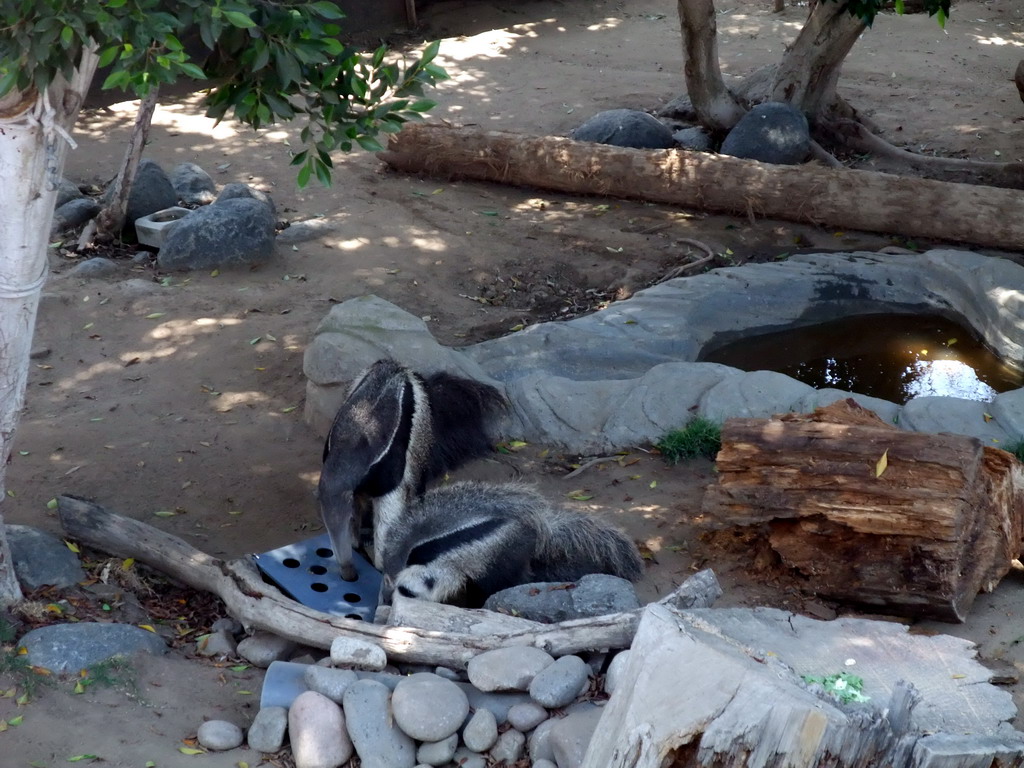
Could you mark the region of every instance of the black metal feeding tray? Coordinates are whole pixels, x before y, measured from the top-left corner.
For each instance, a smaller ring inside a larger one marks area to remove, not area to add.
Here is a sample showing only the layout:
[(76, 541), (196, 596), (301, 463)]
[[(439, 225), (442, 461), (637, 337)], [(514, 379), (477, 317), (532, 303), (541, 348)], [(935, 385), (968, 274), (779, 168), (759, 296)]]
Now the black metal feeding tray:
[(316, 537), (252, 556), (255, 563), (262, 573), (292, 599), (310, 608), (347, 618), (372, 621), (377, 605), (382, 575), (361, 555), (354, 551), (353, 560), (357, 573), (357, 580), (349, 582), (342, 579), (339, 566), (335, 558), (329, 536), (325, 534)]

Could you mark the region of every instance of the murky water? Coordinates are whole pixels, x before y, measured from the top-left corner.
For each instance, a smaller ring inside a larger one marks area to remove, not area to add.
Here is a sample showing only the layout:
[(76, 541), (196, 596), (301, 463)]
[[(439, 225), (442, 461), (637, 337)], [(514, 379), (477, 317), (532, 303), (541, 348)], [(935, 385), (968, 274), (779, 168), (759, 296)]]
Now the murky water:
[(973, 332), (950, 320), (939, 316), (892, 314), (879, 314), (846, 318), (808, 327), (760, 335), (728, 344), (700, 357), (702, 362), (717, 362), (748, 371), (769, 370), (783, 373), (817, 388), (831, 387), (874, 396), (902, 404), (914, 397), (926, 395), (948, 396), (988, 402), (1000, 392), (1024, 387), (1024, 373), (1005, 364)]

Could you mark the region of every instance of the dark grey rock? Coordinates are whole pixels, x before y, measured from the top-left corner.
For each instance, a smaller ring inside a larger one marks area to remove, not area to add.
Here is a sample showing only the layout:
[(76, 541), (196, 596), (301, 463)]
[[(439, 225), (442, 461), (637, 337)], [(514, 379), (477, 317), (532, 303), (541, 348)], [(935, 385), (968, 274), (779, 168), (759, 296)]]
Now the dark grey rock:
[(337, 703), (342, 703), (345, 690), (359, 679), (355, 671), (351, 670), (335, 669), (312, 665), (307, 668), (304, 673), (304, 681), (308, 689), (321, 693)]
[(634, 588), (627, 580), (604, 574), (593, 574), (582, 577), (573, 589), (566, 589), (564, 582), (519, 585), (496, 593), (488, 598), (484, 607), (490, 610), (506, 613), (534, 621), (551, 623), (578, 618), (597, 616), (633, 610), (641, 607)]
[(658, 149), (673, 148), (675, 144), (671, 130), (654, 117), (642, 111), (629, 109), (614, 109), (598, 113), (586, 121), (572, 132), (571, 137), (576, 140), (593, 142), (623, 147)]
[(225, 616), (215, 620), (211, 625), (211, 631), (216, 632), (225, 632), (232, 635), (240, 635), (244, 630), (242, 624), (235, 619), (229, 616)]
[(283, 746), (288, 720), (288, 711), (285, 707), (274, 706), (261, 708), (252, 722), (247, 735), (248, 744), (251, 748), (260, 752), (271, 753), (277, 752)]
[(349, 687), (345, 692), (343, 706), (347, 716), (347, 728), (353, 744), (364, 768), (413, 768), (416, 762), (416, 747), (414, 741), (395, 724), (389, 706), (390, 690), (381, 683), (373, 680), (361, 679)]
[(518, 704), (510, 708), (508, 714), (508, 722), (516, 729), (525, 733), (531, 731), (543, 722), (548, 719), (549, 715), (546, 709), (535, 702), (531, 701), (526, 703)]
[(554, 662), (550, 654), (538, 648), (527, 646), (514, 646), (492, 650), (479, 654), (471, 659), (467, 667), (468, 677), (473, 686), (484, 692), (503, 691), (523, 691), (528, 690), (530, 683), (539, 672)]
[(247, 184), (237, 182), (233, 182), (224, 186), (216, 199), (215, 203), (219, 204), (228, 200), (239, 199), (253, 199), (258, 200), (263, 203), (268, 207), (273, 218), (276, 222), (277, 211), (274, 203), (272, 197), (268, 194)]
[(509, 766), (514, 765), (522, 756), (525, 750), (526, 739), (523, 733), (515, 729), (510, 729), (500, 734), (496, 742), (490, 751), (491, 758), (501, 764)]
[(202, 746), (215, 751), (225, 751), (239, 747), (243, 743), (244, 735), (242, 729), (233, 723), (220, 720), (209, 720), (199, 726), (197, 733), (197, 740)]
[(670, 101), (661, 108), (657, 110), (657, 114), (662, 117), (670, 118), (687, 123), (696, 123), (699, 119), (690, 99), (689, 95), (684, 93)]
[(177, 165), (170, 174), (170, 181), (179, 200), (185, 203), (195, 205), (203, 205), (211, 203), (217, 198), (215, 181), (200, 166), (194, 163), (187, 162)]
[(466, 725), (462, 735), (463, 741), (467, 748), (475, 752), (484, 752), (490, 749), (497, 739), (498, 733), (496, 720), (493, 714), (487, 709), (480, 709), (475, 712)]
[(405, 733), (418, 741), (435, 742), (440, 741), (455, 733), (464, 722), (469, 711), (469, 703), (466, 695), (457, 684), (431, 673), (417, 673), (403, 679), (396, 687), (392, 695), (391, 706), (395, 722)]
[(295, 649), (295, 643), (272, 633), (258, 630), (254, 634), (238, 643), (237, 649), (239, 654), (255, 666), (265, 668), (275, 661), (285, 661)]
[[(134, 220), (175, 205), (177, 201), (177, 195), (166, 173), (158, 163), (149, 159), (143, 159), (140, 163), (129, 196), (126, 212), (126, 221), (125, 230), (134, 233)], [(109, 198), (109, 191), (105, 196), (105, 200)]]
[(347, 718), (338, 705), (317, 692), (306, 691), (295, 699), (288, 711), (288, 727), (289, 739), (296, 768), (335, 768), (347, 762), (352, 757), (353, 745), (346, 730)]
[(167, 652), (167, 645), (158, 635), (131, 625), (106, 623), (80, 622), (72, 624), (57, 624), (38, 628), (26, 633), (18, 642), (27, 649), (27, 660), (31, 665), (41, 667), (58, 674), (70, 673), (74, 674), (116, 657), (128, 657), (138, 653), (162, 654)]
[(441, 666), (434, 667), (434, 673), (446, 679), (458, 682), (458, 681), (462, 681), (465, 679), (465, 675), (456, 670)]
[(190, 215), (172, 225), (158, 254), (158, 264), (163, 270), (194, 270), (251, 265), (267, 262), (274, 254), (274, 218), (267, 206), (255, 199), (228, 199), (194, 210)]
[(453, 733), (448, 737), (440, 741), (423, 743), (418, 747), (416, 757), (419, 763), (431, 766), (439, 766), (448, 764), (452, 759), (458, 746), (459, 739), (457, 733)]
[(589, 678), (590, 668), (579, 656), (567, 655), (560, 658), (536, 675), (531, 683), (529, 692), (533, 700), (544, 707), (555, 709), (566, 706), (576, 699)]
[(790, 104), (775, 102), (765, 102), (754, 107), (730, 130), (719, 149), (722, 154), (776, 164), (798, 164), (806, 160), (810, 152), (810, 132), (806, 116), (798, 109)]
[(85, 573), (78, 558), (59, 538), (41, 530), (29, 526), (15, 525), (6, 525), (6, 531), (16, 577), (23, 588), (28, 591), (34, 590), (47, 584), (61, 589), (75, 585), (85, 579)]
[(85, 195), (79, 189), (78, 185), (62, 177), (58, 185), (55, 205), (55, 209), (58, 209), (69, 201), (85, 197)]
[(673, 139), (681, 148), (694, 151), (701, 151), (706, 152), (712, 150), (714, 144), (712, 136), (703, 128), (699, 126), (693, 126), (675, 131), (672, 135)]
[(467, 696), (471, 707), (475, 712), (481, 709), (487, 709), (493, 714), (499, 726), (506, 722), (511, 708), (519, 704), (525, 703), (530, 701), (529, 695), (524, 692), (486, 692), (480, 691), (471, 684), (467, 683), (458, 683)]
[(87, 279), (99, 279), (109, 277), (121, 272), (121, 268), (119, 264), (113, 260), (105, 257), (93, 257), (77, 263), (67, 274), (70, 276)]
[(68, 201), (55, 210), (51, 232), (56, 233), (75, 228), (85, 223), (97, 215), (101, 209), (101, 204), (92, 198), (82, 197)]

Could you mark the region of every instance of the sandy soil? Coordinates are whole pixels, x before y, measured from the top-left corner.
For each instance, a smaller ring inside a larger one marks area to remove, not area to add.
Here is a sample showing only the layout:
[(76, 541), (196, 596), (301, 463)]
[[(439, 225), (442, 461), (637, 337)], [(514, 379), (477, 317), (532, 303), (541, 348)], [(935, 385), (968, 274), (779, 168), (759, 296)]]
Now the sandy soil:
[[(140, 266), (118, 280), (85, 282), (61, 276), (72, 262), (59, 254), (41, 309), (36, 344), (50, 353), (33, 361), (27, 406), (7, 478), (6, 521), (60, 530), (46, 502), (60, 492), (78, 493), (182, 537), (207, 552), (227, 556), (264, 551), (308, 536), (321, 529), (312, 495), (322, 443), (302, 422), (302, 354), (315, 325), (334, 302), (373, 292), (425, 318), (440, 341), (457, 345), (492, 337), (523, 323), (572, 314), (624, 296), (660, 277), (689, 254), (680, 238), (699, 238), (737, 261), (771, 257), (802, 247), (875, 250), (892, 239), (766, 220), (752, 222), (660, 206), (397, 175), (364, 153), (341, 159), (335, 187), (296, 190), (288, 153), (298, 129), (285, 126), (255, 134), (197, 117), (191, 99), (161, 106), (147, 154), (169, 168), (180, 161), (197, 161), (221, 182), (246, 181), (271, 191), (285, 220), (324, 216), (341, 227), (329, 238), (285, 249), (277, 263), (248, 273), (161, 275)], [(563, 134), (597, 110), (615, 107), (656, 108), (682, 91), (681, 54), (674, 4), (665, 0), (622, 2), (535, 0), (503, 5), (455, 0), (427, 4), (420, 39), (445, 38), (441, 56), (453, 79), (440, 90), (436, 119), (530, 133)], [(853, 103), (911, 146), (984, 159), (1020, 159), (1024, 152), (1021, 103), (1011, 77), (1024, 52), (1024, 11), (1012, 0), (958, 2), (945, 33), (926, 17), (879, 18), (848, 61), (840, 89)], [(233, 766), (240, 760), (260, 764), (252, 751), (186, 758), (177, 751), (205, 718), (226, 718), (247, 726), (257, 704), (259, 674), (218, 668), (175, 655), (143, 663), (132, 688), (93, 686), (75, 696), (69, 683), (43, 689), (26, 707), (0, 697), (0, 721), (25, 716), (0, 736), (4, 766), (63, 765), (69, 757), (93, 753), (112, 766), (175, 765)], [(819, 614), (830, 609), (794, 587), (761, 583), (747, 572), (751, 557), (718, 555), (702, 546), (693, 523), (714, 468), (703, 460), (671, 467), (640, 446), (619, 464), (605, 462), (568, 481), (562, 477), (579, 458), (534, 445), (471, 466), (462, 476), (528, 477), (556, 498), (586, 488), (585, 506), (617, 519), (650, 549), (652, 566), (641, 592), (651, 599), (700, 566), (713, 566), (727, 588), (722, 605), (767, 603)], [(805, 7), (772, 15), (766, 2), (723, 0), (719, 4), (720, 49), (726, 74), (739, 76), (776, 58), (801, 25)], [(980, 596), (968, 625), (922, 625), (972, 638), (987, 659), (1022, 664), (1020, 574), (1013, 573), (993, 595)], [(99, 183), (113, 175), (133, 112), (129, 104), (84, 114), (65, 175), (79, 182)]]

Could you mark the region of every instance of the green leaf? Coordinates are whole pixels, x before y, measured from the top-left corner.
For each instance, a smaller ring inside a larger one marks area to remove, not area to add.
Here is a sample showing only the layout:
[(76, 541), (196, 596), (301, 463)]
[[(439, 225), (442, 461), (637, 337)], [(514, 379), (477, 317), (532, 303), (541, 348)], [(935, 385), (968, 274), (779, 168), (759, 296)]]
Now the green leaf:
[(356, 138), (356, 142), (365, 150), (372, 152), (381, 152), (386, 149), (374, 138), (370, 136), (360, 136)]
[(300, 170), (297, 177), (297, 184), (299, 188), (304, 188), (308, 185), (312, 171), (311, 163), (306, 163)]
[(115, 44), (104, 49), (99, 56), (98, 67), (103, 68), (111, 64), (116, 59), (118, 54), (120, 51), (120, 47)]
[(250, 28), (258, 26), (247, 14), (241, 12), (222, 10), (222, 14), (225, 20), (234, 26), (240, 28)]
[(897, 14), (902, 15), (905, 13), (904, 0), (894, 0), (894, 9)]
[(409, 105), (407, 108), (412, 111), (420, 113), (429, 111), (437, 105), (437, 102), (427, 99), (421, 99)]
[(312, 3), (310, 7), (314, 10), (321, 16), (326, 19), (339, 20), (345, 18), (345, 14), (333, 3), (322, 0), (321, 1)]
[(193, 63), (189, 62), (183, 62), (178, 64), (178, 68), (185, 74), (190, 77), (197, 80), (206, 80), (206, 75), (202, 69)]

